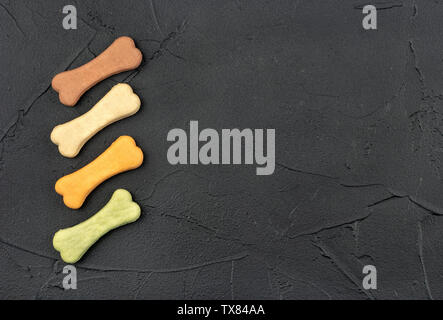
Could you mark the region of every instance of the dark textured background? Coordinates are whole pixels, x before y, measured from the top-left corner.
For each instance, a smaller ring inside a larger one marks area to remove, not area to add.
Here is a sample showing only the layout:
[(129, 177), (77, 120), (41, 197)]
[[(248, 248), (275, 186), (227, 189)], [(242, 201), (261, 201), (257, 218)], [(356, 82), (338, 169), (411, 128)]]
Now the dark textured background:
[[(0, 1), (0, 298), (13, 299), (195, 298), (298, 299), (354, 299), (443, 298), (443, 182), (443, 1), (378, 1), (378, 31), (363, 31), (361, 2), (348, 0), (262, 1)], [(275, 128), (277, 168), (273, 176), (255, 176), (255, 166), (171, 166), (166, 159), (168, 131), (173, 128), (187, 128), (190, 120), (199, 120), (200, 128)], [(112, 232), (97, 243), (78, 264), (79, 289), (66, 291), (61, 287), (63, 262), (52, 247), (52, 236), (57, 230), (81, 222), (101, 208), (117, 187), (127, 188), (142, 207), (141, 220)], [(129, 82), (143, 102), (139, 114), (109, 126), (89, 141), (76, 159), (63, 158), (48, 138), (53, 127), (88, 111), (116, 82)], [(96, 189), (78, 212), (65, 207), (53, 188), (56, 180), (95, 159), (117, 136), (132, 135), (145, 152), (146, 160), (141, 168), (112, 178)], [(114, 76), (88, 91), (74, 108), (62, 106), (49, 83), (56, 73), (81, 65), (99, 53), (121, 34), (133, 37), (145, 56), (139, 70)], [(374, 264), (378, 270), (378, 290), (369, 292), (361, 289), (362, 270), (364, 264)], [(62, 6), (75, 4), (80, 18), (77, 31), (62, 29)]]

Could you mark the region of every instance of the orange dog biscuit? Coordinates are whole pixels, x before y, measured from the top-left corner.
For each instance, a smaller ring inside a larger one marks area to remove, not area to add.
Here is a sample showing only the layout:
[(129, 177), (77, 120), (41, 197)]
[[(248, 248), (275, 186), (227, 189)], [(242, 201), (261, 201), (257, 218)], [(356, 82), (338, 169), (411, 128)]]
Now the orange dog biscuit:
[(99, 82), (115, 74), (137, 68), (140, 64), (142, 60), (142, 54), (140, 50), (136, 48), (133, 40), (129, 37), (124, 36), (117, 39), (103, 52), (98, 56), (89, 62), (75, 69), (63, 72), (56, 75), (52, 81), (52, 86), (55, 91), (59, 93), (59, 99), (62, 104), (69, 106), (74, 106), (83, 94), (89, 89)]
[(73, 209), (77, 209), (82, 206), (86, 198), (99, 184), (113, 176), (126, 171), (138, 168), (143, 163), (143, 152), (136, 144), (133, 138), (129, 136), (121, 136), (112, 143), (105, 151), (89, 164), (82, 168), (72, 173), (61, 178), (56, 182), (55, 187), (56, 192), (63, 196), (63, 200), (66, 206)]

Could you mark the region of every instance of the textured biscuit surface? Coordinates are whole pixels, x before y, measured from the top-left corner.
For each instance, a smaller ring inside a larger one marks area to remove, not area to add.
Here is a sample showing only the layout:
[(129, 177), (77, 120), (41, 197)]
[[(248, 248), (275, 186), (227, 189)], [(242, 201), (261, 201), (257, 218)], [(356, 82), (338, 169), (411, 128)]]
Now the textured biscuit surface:
[(112, 143), (110, 147), (106, 150), (94, 160), (82, 168), (72, 173), (61, 178), (56, 182), (55, 187), (56, 192), (63, 196), (63, 200), (66, 206), (73, 209), (77, 209), (82, 206), (86, 198), (99, 184), (113, 176), (125, 171), (131, 170), (139, 167), (143, 161), (143, 152), (136, 144), (133, 138), (129, 136), (121, 136)]
[(81, 116), (63, 124), (56, 126), (51, 133), (51, 141), (58, 146), (59, 152), (64, 156), (70, 158), (74, 157), (78, 154), (85, 143), (94, 135), (105, 127), (112, 123), (135, 114), (140, 109), (140, 99), (133, 91), (130, 85), (122, 83), (116, 85), (89, 111)]
[(57, 74), (52, 81), (52, 88), (59, 93), (59, 99), (62, 104), (69, 106), (74, 106), (85, 92), (99, 82), (115, 74), (137, 68), (140, 64), (142, 60), (142, 53), (135, 45), (134, 41), (129, 37), (124, 36), (116, 39), (105, 51), (89, 62), (77, 68)]
[(135, 221), (140, 217), (141, 210), (138, 204), (132, 200), (131, 194), (127, 191), (123, 189), (118, 189), (113, 194), (109, 202), (99, 211), (95, 215), (83, 222), (70, 228), (59, 230), (54, 236), (53, 241), (53, 245), (56, 250), (60, 252), (61, 258), (67, 263), (74, 263), (81, 259), (88, 249), (105, 234), (118, 227)]

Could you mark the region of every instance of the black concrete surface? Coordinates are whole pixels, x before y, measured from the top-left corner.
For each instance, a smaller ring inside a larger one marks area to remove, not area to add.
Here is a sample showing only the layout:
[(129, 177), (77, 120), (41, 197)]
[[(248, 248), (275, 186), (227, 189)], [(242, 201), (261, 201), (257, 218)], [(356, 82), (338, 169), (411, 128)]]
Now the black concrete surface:
[[(439, 299), (443, 298), (443, 182), (443, 1), (411, 0), (374, 2), (378, 9), (378, 30), (367, 31), (362, 28), (362, 1), (340, 0), (258, 1), (26, 1), (0, 1), (0, 299)], [(277, 169), (272, 176), (255, 176), (255, 166), (171, 166), (166, 159), (168, 130), (188, 127), (189, 120), (198, 120), (202, 128), (275, 128)], [(62, 284), (64, 263), (51, 245), (54, 232), (85, 220), (103, 206), (117, 187), (129, 190), (142, 208), (141, 220), (105, 235), (77, 264), (79, 289), (64, 291)], [(63, 158), (48, 138), (53, 127), (85, 113), (117, 82), (128, 82), (142, 99), (142, 108), (137, 115), (109, 126), (89, 141), (75, 159)], [(111, 178), (95, 190), (80, 210), (66, 208), (54, 190), (54, 181), (90, 162), (120, 135), (132, 135), (147, 156), (142, 168)], [(73, 108), (62, 106), (49, 84), (54, 74), (86, 63), (121, 35), (131, 35), (145, 56), (138, 70), (117, 75), (93, 87)], [(370, 263), (378, 268), (378, 289), (372, 291), (362, 290), (362, 267)], [(76, 5), (79, 17), (78, 30), (63, 30), (61, 8), (68, 4)]]

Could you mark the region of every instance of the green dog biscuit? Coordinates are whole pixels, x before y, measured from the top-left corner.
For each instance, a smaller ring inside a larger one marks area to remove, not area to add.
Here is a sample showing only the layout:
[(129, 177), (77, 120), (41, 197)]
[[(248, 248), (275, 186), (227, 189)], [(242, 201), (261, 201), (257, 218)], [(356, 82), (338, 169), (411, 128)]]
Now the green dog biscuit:
[(99, 211), (95, 215), (81, 223), (72, 227), (66, 229), (62, 229), (55, 233), (53, 240), (53, 245), (56, 250), (60, 252), (61, 258), (67, 263), (74, 263), (78, 261), (95, 242), (108, 232), (118, 227), (135, 221), (139, 218), (141, 211), (139, 206), (136, 202), (132, 201), (132, 197), (130, 193), (123, 189), (117, 189), (113, 194), (109, 202)]

